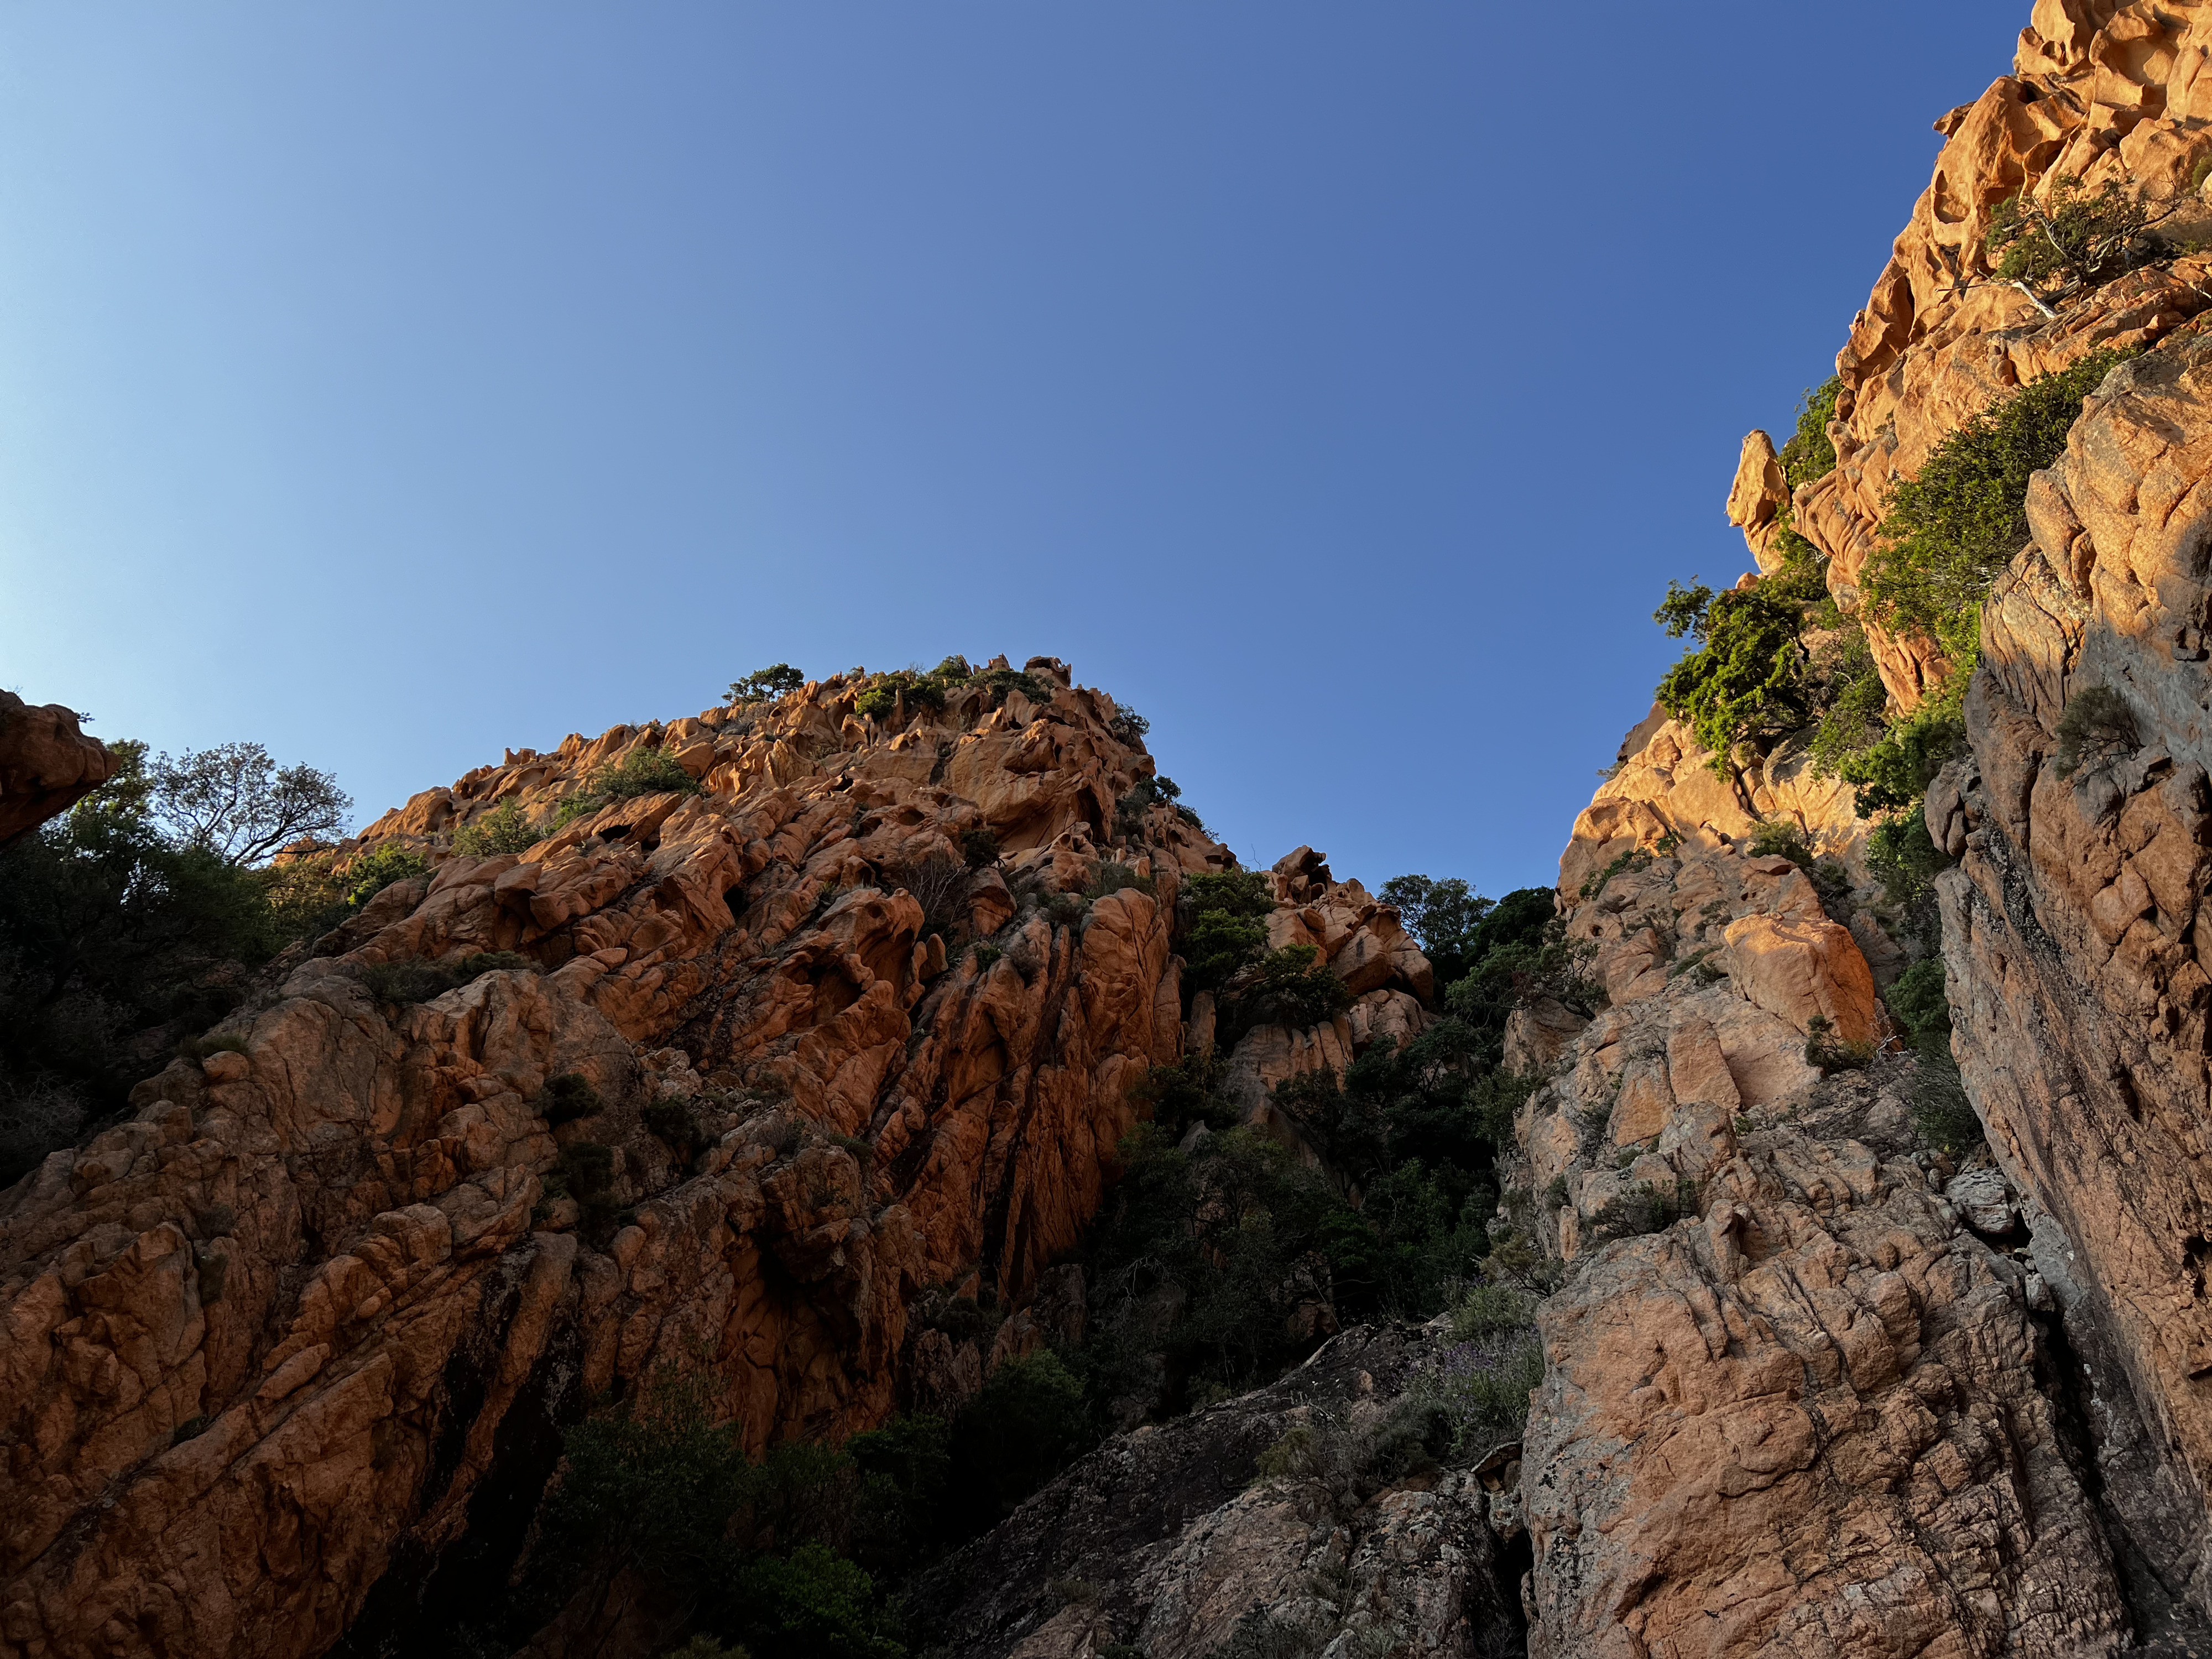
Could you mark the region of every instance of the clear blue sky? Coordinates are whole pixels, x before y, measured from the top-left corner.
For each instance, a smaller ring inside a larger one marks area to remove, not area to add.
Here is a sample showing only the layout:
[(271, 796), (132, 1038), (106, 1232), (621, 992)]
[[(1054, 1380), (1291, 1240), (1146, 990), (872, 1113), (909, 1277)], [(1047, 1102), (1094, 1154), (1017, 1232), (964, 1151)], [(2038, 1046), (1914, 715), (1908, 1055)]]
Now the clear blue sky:
[(1462, 873), (1491, 892), (1552, 878), (1572, 818), (1674, 650), (1648, 620), (1669, 575), (1733, 578), (1747, 561), (1721, 510), (1742, 432), (1781, 424), (1831, 360), (1930, 169), (1934, 118), (2004, 73), (2027, 0), (1870, 0), (1861, 6), (1233, 3), (501, 4), (21, 6), (0, 14), (0, 684), (170, 749), (247, 737), (337, 772), (366, 816), (517, 746), (707, 707), (737, 674), (783, 659), (810, 671), (1047, 653), (1151, 717), (1160, 764), (1242, 855), (1264, 861), (1310, 841), (1344, 874)]

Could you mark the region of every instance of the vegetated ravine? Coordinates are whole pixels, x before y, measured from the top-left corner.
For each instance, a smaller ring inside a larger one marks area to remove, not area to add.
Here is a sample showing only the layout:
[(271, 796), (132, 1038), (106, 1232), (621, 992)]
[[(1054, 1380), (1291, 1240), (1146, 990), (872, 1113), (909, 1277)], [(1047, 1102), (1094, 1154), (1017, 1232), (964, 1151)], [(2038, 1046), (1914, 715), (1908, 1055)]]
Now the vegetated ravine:
[[(1310, 848), (1245, 871), (1151, 763), (1143, 720), (1048, 658), (830, 677), (763, 670), (703, 714), (509, 755), (333, 842), (328, 780), (236, 750), (174, 762), (83, 739), (65, 710), (0, 704), (0, 1068), (13, 1186), (0, 1200), (0, 1407), (9, 1468), (0, 1643), (25, 1654), (978, 1655), (997, 1659), (1243, 1659), (1246, 1656), (2054, 1656), (2211, 1650), (2208, 975), (2200, 921), (2212, 842), (2212, 7), (2042, 1), (2005, 76), (1937, 123), (1945, 147), (1880, 282), (1782, 445), (1753, 433), (1727, 497), (1759, 573), (1668, 588), (1656, 619), (1686, 647), (1573, 829), (1555, 886), (1484, 899), (1450, 880), (1340, 881)], [(205, 809), (216, 773), (246, 780), (253, 823)], [(269, 855), (270, 825), (324, 830)]]

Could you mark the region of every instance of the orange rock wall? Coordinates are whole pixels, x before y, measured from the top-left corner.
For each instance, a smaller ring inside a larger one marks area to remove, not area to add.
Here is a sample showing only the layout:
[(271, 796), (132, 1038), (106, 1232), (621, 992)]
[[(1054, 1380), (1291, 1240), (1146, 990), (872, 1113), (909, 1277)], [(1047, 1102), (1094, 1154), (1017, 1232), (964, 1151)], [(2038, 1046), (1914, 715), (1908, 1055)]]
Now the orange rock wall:
[[(1115, 840), (1115, 805), (1152, 763), (1112, 730), (1112, 702), (1040, 659), (1049, 701), (963, 691), (945, 708), (878, 722), (855, 714), (856, 686), (835, 679), (781, 701), (510, 756), (378, 819), (362, 842), (416, 844), (437, 860), (432, 878), (395, 884), (223, 1026), (240, 1048), (175, 1064), (136, 1091), (136, 1115), (0, 1194), (0, 1417), (11, 1499), (0, 1528), (0, 1650), (27, 1655), (313, 1656), (345, 1634), (378, 1583), (378, 1627), (398, 1631), (451, 1550), (512, 1550), (558, 1448), (558, 1425), (668, 1360), (705, 1370), (754, 1447), (786, 1435), (840, 1435), (887, 1415), (901, 1389), (909, 1298), (975, 1276), (1017, 1304), (1094, 1213), (1146, 1068), (1176, 1059), (1185, 1041), (1172, 908), (1184, 872), (1228, 866), (1230, 855), (1166, 808), (1155, 808), (1134, 845)], [(513, 857), (453, 855), (451, 832), (511, 798), (539, 813), (640, 744), (664, 745), (704, 787), (608, 805)], [(1425, 969), (1387, 907), (1350, 905), (1326, 882), (1307, 895), (1364, 992), (1380, 999)], [(989, 828), (1005, 856), (965, 879), (962, 914), (997, 953), (945, 950), (902, 876)], [(494, 951), (530, 959), (413, 1006), (380, 1003), (362, 980), (376, 965)], [(548, 1179), (575, 1141), (610, 1147), (618, 1225), (596, 1239)], [(595, 1085), (601, 1109), (557, 1127), (544, 1115), (549, 1079), (574, 1072)], [(1109, 854), (1152, 879), (1069, 909)], [(672, 1103), (693, 1115), (700, 1149), (672, 1147), (644, 1116)]]

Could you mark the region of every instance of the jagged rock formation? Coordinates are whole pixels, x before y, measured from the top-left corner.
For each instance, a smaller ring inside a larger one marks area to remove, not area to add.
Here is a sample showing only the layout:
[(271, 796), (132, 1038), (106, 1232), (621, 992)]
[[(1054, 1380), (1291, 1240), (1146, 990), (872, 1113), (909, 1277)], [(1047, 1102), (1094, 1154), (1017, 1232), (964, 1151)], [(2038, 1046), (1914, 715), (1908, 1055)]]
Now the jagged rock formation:
[(13, 693), (0, 691), (0, 845), (4, 845), (63, 811), (114, 775), (115, 761), (102, 744), (80, 732), (78, 713), (62, 705), (28, 706)]
[[(349, 1631), (370, 1646), (511, 1561), (569, 1421), (590, 1397), (672, 1358), (706, 1370), (751, 1443), (872, 1426), (911, 1383), (906, 1305), (929, 1287), (987, 1285), (1020, 1305), (1096, 1209), (1109, 1151), (1139, 1112), (1129, 1087), (1186, 1042), (1171, 920), (1179, 881), (1231, 858), (1166, 805), (1153, 805), (1132, 845), (1120, 804), (1152, 762), (1116, 732), (1112, 702), (1036, 659), (1045, 701), (975, 687), (878, 721), (855, 713), (858, 687), (836, 678), (781, 700), (509, 756), (378, 820), (362, 845), (414, 845), (438, 860), (430, 877), (395, 883), (218, 1030), (228, 1042), (141, 1085), (134, 1120), (54, 1157), (0, 1200), (0, 1396), (11, 1498), (0, 1548), (0, 1640), (26, 1655), (317, 1655)], [(1280, 1037), (1288, 1051), (1349, 1048), (1402, 1030), (1426, 969), (1388, 908), (1308, 869), (1275, 881), (1363, 994), (1341, 1030)], [(536, 813), (641, 745), (671, 753), (701, 788), (612, 800), (513, 856), (453, 854), (450, 834), (511, 799)], [(466, 983), (406, 1003), (389, 974), (441, 963)], [(1144, 884), (1081, 896), (1114, 856)], [(1000, 860), (967, 869), (963, 835), (993, 831)], [(947, 919), (990, 947), (950, 953), (930, 922)], [(496, 951), (520, 952), (522, 967), (459, 963)]]

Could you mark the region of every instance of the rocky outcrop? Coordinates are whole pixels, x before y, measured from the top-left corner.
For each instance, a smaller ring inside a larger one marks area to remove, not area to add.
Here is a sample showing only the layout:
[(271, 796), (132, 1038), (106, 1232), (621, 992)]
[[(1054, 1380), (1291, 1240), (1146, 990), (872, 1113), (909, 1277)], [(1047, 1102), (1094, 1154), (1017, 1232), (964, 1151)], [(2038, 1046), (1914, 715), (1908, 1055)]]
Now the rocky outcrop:
[[(1505, 1213), (1522, 1218), (1565, 1283), (1540, 1310), (1547, 1372), (1530, 1419), (1521, 1486), (1533, 1547), (1530, 1653), (1541, 1656), (1996, 1653), (2055, 1656), (2118, 1652), (2130, 1617), (2066, 1409), (2048, 1390), (2060, 1361), (2034, 1312), (2051, 1304), (2039, 1270), (2013, 1241), (2002, 1178), (1983, 1168), (1964, 1211), (1944, 1194), (1959, 1170), (1917, 1146), (1908, 1107), (1915, 1062), (1893, 1052), (1860, 938), (1894, 951), (1876, 895), (1838, 858), (1813, 870), (1751, 850), (1741, 797), (1711, 790), (1706, 757), (1662, 725), (1608, 785), (1563, 860), (1561, 905), (1610, 1006), (1578, 1031), (1553, 1030), (1552, 1073), (1516, 1126), (1527, 1163), (1513, 1173)], [(1851, 850), (1851, 827), (1761, 781), (1767, 805)], [(1816, 1018), (1859, 1048), (1852, 1068), (1826, 1077), (1807, 1058)], [(1632, 802), (1642, 836), (1605, 860), (1580, 837), (1614, 830), (1607, 794)], [(1523, 1051), (1536, 1052), (1534, 1006), (1514, 1016)]]
[[(1914, 475), (1932, 448), (2008, 389), (2076, 361), (2094, 349), (2154, 344), (2212, 303), (2212, 265), (2194, 253), (2106, 284), (2050, 315), (2017, 286), (1993, 280), (1984, 246), (1995, 208), (2025, 188), (2072, 176), (2093, 191), (2112, 181), (2142, 195), (2162, 216), (2162, 229), (2185, 246), (2203, 234), (2208, 215), (2191, 197), (2212, 101), (2205, 48), (2212, 27), (2202, 7), (2090, 0), (2039, 0), (2015, 51), (2014, 71), (1936, 123), (1946, 141), (1930, 180), (1836, 361), (1841, 386), (1829, 431), (1838, 464), (1826, 477), (1800, 487), (1794, 502), (1795, 526), (1832, 558), (1829, 584), (1846, 603), (1856, 602), (1857, 576), (1875, 548), (1893, 481)], [(1885, 682), (1902, 708), (1911, 708), (1940, 675), (1940, 659), (1927, 641), (1893, 637), (1869, 630)]]
[(1335, 1336), (1299, 1369), (1267, 1388), (1112, 1441), (1059, 1476), (998, 1528), (929, 1572), (909, 1597), (909, 1611), (933, 1638), (965, 1659), (1089, 1659), (1118, 1642), (1155, 1659), (1206, 1659), (1249, 1631), (1248, 1651), (1313, 1654), (1410, 1653), (1470, 1659), (1520, 1649), (1518, 1512), (1504, 1480), (1518, 1448), (1504, 1443), (1464, 1469), (1394, 1466), (1387, 1432), (1453, 1345), (1442, 1329), (1358, 1328)]
[[(405, 1640), (418, 1610), (451, 1604), (514, 1556), (568, 1420), (672, 1358), (704, 1370), (750, 1444), (872, 1426), (912, 1382), (908, 1304), (925, 1293), (988, 1293), (1019, 1308), (1096, 1209), (1113, 1146), (1142, 1109), (1130, 1087), (1185, 1043), (1173, 914), (1182, 876), (1232, 860), (1165, 805), (1133, 823), (1121, 805), (1152, 762), (1117, 732), (1113, 703), (1037, 659), (1045, 701), (975, 687), (883, 720), (857, 713), (858, 684), (835, 678), (782, 700), (510, 755), (377, 820), (358, 845), (411, 844), (434, 859), (430, 876), (392, 885), (222, 1025), (204, 1060), (179, 1061), (138, 1088), (133, 1120), (47, 1162), (0, 1200), (0, 1405), (12, 1498), (0, 1547), (0, 1639), (23, 1654), (316, 1655), (349, 1631), (360, 1651)], [(451, 837), (509, 801), (540, 817), (641, 746), (672, 754), (700, 789), (606, 800), (514, 855), (457, 854)], [(1389, 909), (1310, 877), (1310, 923), (1370, 997), (1401, 994), (1425, 971)], [(968, 867), (976, 830), (994, 836), (1000, 857)]]
[(81, 732), (77, 712), (62, 705), (30, 706), (13, 693), (0, 691), (0, 845), (5, 845), (63, 811), (113, 775), (116, 762), (102, 744)]

